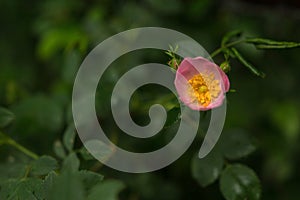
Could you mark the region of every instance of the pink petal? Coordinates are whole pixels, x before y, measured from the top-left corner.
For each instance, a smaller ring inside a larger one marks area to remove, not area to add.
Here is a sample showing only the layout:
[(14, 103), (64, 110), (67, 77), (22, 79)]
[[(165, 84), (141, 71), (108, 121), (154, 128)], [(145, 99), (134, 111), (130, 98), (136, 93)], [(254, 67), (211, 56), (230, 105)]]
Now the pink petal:
[[(229, 80), (226, 74), (214, 63), (202, 57), (191, 58), (187, 57), (181, 62), (177, 71), (175, 81), (174, 83), (179, 96), (179, 99), (185, 104), (194, 110), (199, 110), (203, 111), (207, 110), (212, 109), (221, 105), (222, 105), (223, 101), (225, 97), (224, 93), (228, 92), (230, 85)], [(206, 107), (197, 102), (193, 102), (191, 97), (189, 93), (191, 86), (188, 82), (193, 76), (200, 73), (212, 73), (215, 75), (215, 79), (220, 80), (220, 86), (223, 94), (221, 94), (212, 102)]]
[(219, 67), (218, 68), (220, 74), (221, 74), (223, 81), (225, 92), (228, 92), (230, 88), (230, 83), (228, 77), (223, 70)]

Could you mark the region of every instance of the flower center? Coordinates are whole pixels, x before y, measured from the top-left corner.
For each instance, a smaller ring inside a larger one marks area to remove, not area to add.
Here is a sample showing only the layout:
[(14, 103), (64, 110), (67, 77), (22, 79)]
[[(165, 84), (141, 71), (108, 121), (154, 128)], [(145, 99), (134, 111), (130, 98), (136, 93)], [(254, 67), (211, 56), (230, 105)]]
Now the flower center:
[(210, 74), (199, 74), (195, 75), (188, 81), (191, 86), (191, 91), (189, 91), (192, 97), (192, 102), (197, 102), (201, 104), (202, 106), (206, 107), (218, 97), (221, 92), (221, 89), (219, 84), (219, 80), (216, 80), (214, 74), (212, 73)]

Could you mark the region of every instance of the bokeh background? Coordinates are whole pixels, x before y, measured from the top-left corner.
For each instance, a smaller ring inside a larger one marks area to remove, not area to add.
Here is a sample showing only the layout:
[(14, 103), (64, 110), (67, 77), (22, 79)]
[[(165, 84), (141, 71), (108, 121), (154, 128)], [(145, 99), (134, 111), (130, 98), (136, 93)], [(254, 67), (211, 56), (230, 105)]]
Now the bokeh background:
[[(209, 53), (219, 47), (223, 35), (232, 30), (242, 30), (244, 35), (250, 37), (261, 37), (278, 40), (300, 42), (300, 3), (296, 0), (187, 0), (132, 0), (128, 1), (118, 0), (114, 1), (104, 0), (49, 0), (39, 1), (1, 0), (0, 5), (0, 105), (10, 109), (15, 115), (14, 123), (2, 130), (14, 139), (39, 155), (47, 154), (54, 155), (53, 145), (62, 135), (67, 126), (72, 123), (71, 98), (73, 82), (77, 71), (85, 56), (100, 42), (112, 35), (131, 28), (147, 26), (156, 26), (174, 29), (190, 36), (200, 43)], [(299, 88), (300, 80), (300, 49), (278, 50), (257, 50), (252, 46), (242, 44), (237, 46), (247, 59), (266, 74), (265, 78), (256, 77), (236, 61), (231, 62), (232, 69), (229, 74), (231, 86), (236, 92), (227, 94), (228, 108), (224, 132), (236, 130), (247, 132), (257, 149), (250, 155), (238, 161), (253, 169), (261, 181), (262, 199), (283, 200), (299, 199), (300, 177), (299, 169), (300, 163), (300, 104)], [(156, 172), (138, 175), (122, 173), (105, 167), (95, 161), (82, 162), (81, 168), (90, 168), (106, 177), (123, 181), (127, 187), (119, 194), (120, 199), (173, 199), (223, 199), (217, 182), (205, 188), (201, 187), (192, 175), (191, 168), (191, 160), (194, 154), (198, 152), (202, 139), (200, 135), (186, 154), (170, 166)], [(99, 87), (96, 107), (99, 114), (99, 119), (108, 135), (119, 145), (129, 150), (144, 152), (159, 148), (172, 138), (177, 128), (162, 131), (162, 135), (144, 142), (120, 135), (113, 120), (108, 106), (111, 89), (118, 78), (131, 67), (147, 62), (168, 63), (168, 57), (162, 52), (151, 50), (144, 50), (131, 53), (118, 59), (109, 69)], [(131, 105), (133, 120), (142, 125), (148, 122), (147, 114), (149, 105), (154, 102), (162, 103), (167, 107), (175, 103), (167, 98), (168, 90), (155, 86), (144, 86), (133, 96)], [(14, 159), (13, 166), (27, 161), (27, 157), (8, 146), (0, 146), (0, 180), (10, 175), (8, 162)], [(220, 64), (223, 56), (217, 56), (215, 62)], [(76, 144), (78, 148), (82, 145), (77, 137)], [(235, 152), (235, 146), (230, 146), (231, 150)]]

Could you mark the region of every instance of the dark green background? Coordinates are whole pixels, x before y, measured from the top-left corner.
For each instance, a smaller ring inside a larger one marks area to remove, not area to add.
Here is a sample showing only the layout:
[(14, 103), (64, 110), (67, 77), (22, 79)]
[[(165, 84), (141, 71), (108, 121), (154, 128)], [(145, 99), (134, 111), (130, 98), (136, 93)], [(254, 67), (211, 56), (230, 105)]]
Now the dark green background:
[[(0, 105), (8, 108), (16, 114), (16, 120), (4, 131), (18, 142), (40, 155), (53, 153), (52, 147), (55, 140), (62, 137), (63, 130), (72, 122), (71, 111), (71, 95), (74, 78), (79, 65), (91, 49), (109, 36), (131, 28), (147, 26), (156, 26), (174, 29), (190, 36), (199, 42), (207, 51), (211, 52), (219, 47), (223, 34), (236, 29), (242, 30), (245, 36), (260, 37), (279, 40), (300, 42), (300, 6), (296, 1), (259, 1), (183, 0), (179, 1), (171, 0), (162, 1), (158, 0), (132, 1), (59, 0), (31, 1), (7, 0), (0, 3)], [(238, 129), (248, 132), (257, 145), (257, 150), (250, 156), (239, 161), (254, 169), (261, 181), (262, 187), (262, 199), (299, 199), (300, 177), (299, 169), (300, 163), (299, 151), (300, 115), (299, 95), (300, 73), (300, 49), (262, 51), (248, 45), (239, 45), (238, 47), (248, 60), (267, 74), (264, 79), (255, 76), (237, 62), (231, 62), (232, 68), (229, 74), (231, 86), (237, 92), (228, 94), (228, 107), (224, 132)], [(104, 167), (97, 170), (106, 177), (123, 180), (127, 188), (119, 195), (123, 199), (222, 199), (218, 183), (202, 188), (192, 177), (190, 167), (191, 156), (197, 152), (201, 143), (200, 136), (186, 154), (170, 166), (160, 171), (139, 175), (126, 174)], [(98, 87), (104, 89), (97, 99), (97, 110), (101, 116), (99, 120), (108, 134), (113, 137), (119, 133), (108, 109), (110, 92), (118, 77), (132, 66), (151, 61), (167, 63), (168, 57), (162, 52), (151, 50), (131, 53), (121, 58), (108, 70), (104, 79)], [(146, 124), (148, 103), (153, 101), (162, 102), (161, 96), (168, 93), (166, 89), (157, 93), (157, 86), (145, 86), (132, 99), (133, 118), (140, 124)], [(165, 132), (161, 135), (142, 144), (137, 141), (119, 135), (118, 144), (130, 150), (146, 151), (161, 147), (172, 138), (173, 131)], [(7, 146), (0, 146), (0, 158), (3, 165), (8, 159), (27, 160), (21, 154)], [(214, 60), (219, 64), (223, 61), (221, 55)], [(88, 162), (81, 165), (83, 169), (92, 165)], [(2, 168), (0, 173), (7, 174), (7, 169)], [(77, 140), (76, 144), (79, 148), (82, 144)]]

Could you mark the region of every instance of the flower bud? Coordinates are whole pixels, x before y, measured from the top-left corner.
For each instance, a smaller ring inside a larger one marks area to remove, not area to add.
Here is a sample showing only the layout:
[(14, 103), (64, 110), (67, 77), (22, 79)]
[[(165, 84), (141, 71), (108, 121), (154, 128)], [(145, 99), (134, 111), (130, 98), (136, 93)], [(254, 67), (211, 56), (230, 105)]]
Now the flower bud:
[(228, 61), (224, 61), (220, 66), (221, 69), (226, 73), (230, 71), (231, 69), (230, 65)]

